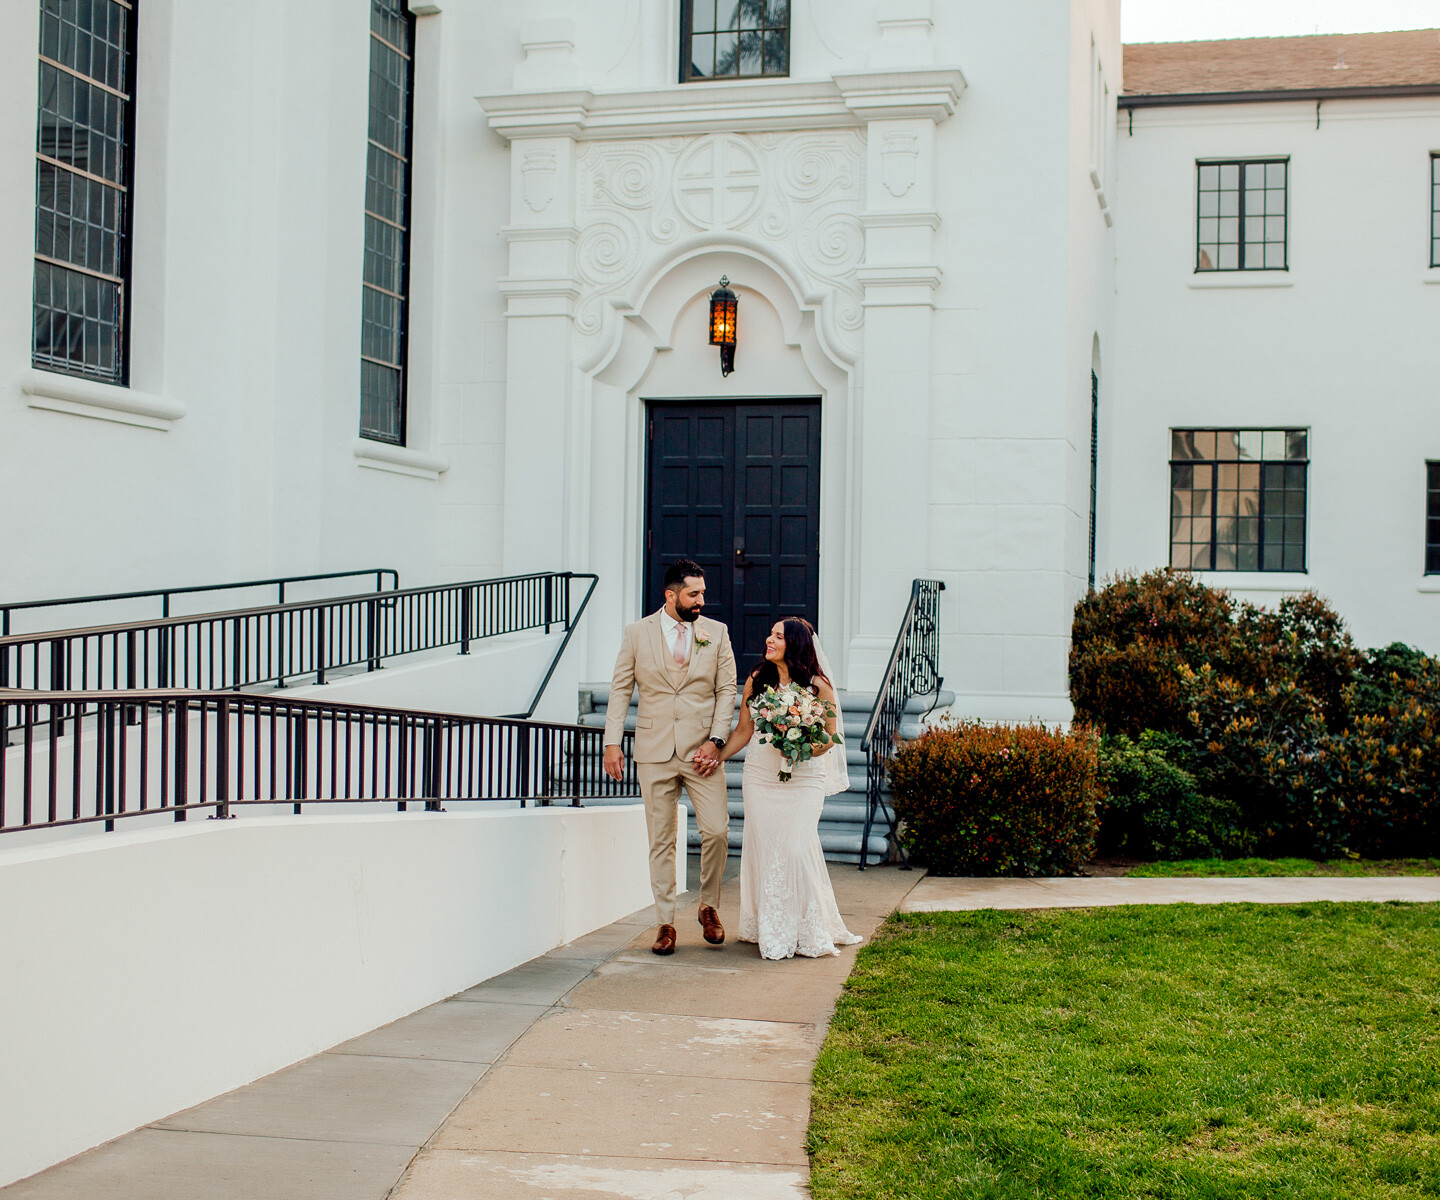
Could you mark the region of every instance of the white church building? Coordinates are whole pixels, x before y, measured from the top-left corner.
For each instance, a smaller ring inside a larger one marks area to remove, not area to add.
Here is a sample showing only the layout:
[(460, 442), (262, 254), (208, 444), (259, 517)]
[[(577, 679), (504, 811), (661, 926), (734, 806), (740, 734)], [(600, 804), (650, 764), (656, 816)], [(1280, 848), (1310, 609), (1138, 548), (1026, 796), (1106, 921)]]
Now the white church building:
[[(1108, 573), (1175, 564), (1260, 601), (1311, 587), (1333, 600), (1364, 644), (1400, 639), (1440, 649), (1440, 34), (1428, 32), (1121, 48), (1118, 0), (485, 0), (247, 0), (12, 0), (0, 12), (0, 444), (5, 601), (385, 564), (412, 584), (554, 570), (596, 571), (602, 581), (574, 651), (580, 680), (606, 680), (622, 624), (656, 606), (662, 565), (684, 553), (706, 565), (710, 603), (748, 658), (775, 616), (798, 610), (816, 620), (848, 688), (877, 685), (914, 578), (944, 581), (942, 667), (961, 713), (1064, 720), (1072, 606)], [(723, 279), (738, 300), (732, 373), (709, 341), (710, 304)]]

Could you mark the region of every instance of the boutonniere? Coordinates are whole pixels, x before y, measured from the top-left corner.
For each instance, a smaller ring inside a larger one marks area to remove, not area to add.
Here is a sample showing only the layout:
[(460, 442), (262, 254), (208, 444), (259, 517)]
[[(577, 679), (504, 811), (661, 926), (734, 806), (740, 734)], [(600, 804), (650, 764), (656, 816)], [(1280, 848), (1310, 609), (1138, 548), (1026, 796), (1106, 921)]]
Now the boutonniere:
[(710, 646), (710, 639), (703, 636), (697, 629), (694, 636), (695, 644), (699, 647), (703, 648)]

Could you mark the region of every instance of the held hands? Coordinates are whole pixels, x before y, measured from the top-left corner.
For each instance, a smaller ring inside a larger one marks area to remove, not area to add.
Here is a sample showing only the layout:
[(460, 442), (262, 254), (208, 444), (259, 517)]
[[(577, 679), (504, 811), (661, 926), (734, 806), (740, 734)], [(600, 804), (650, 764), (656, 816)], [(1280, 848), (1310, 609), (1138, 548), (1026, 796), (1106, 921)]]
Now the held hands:
[(718, 751), (713, 742), (707, 740), (696, 751), (692, 757), (692, 763), (697, 773), (703, 777), (709, 777), (720, 765)]

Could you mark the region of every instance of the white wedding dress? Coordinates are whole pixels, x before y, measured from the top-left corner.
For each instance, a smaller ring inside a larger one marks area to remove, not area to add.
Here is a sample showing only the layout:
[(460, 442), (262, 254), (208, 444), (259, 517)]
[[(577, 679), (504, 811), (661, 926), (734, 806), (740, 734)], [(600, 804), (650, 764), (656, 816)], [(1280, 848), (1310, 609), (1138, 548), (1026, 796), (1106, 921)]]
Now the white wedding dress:
[(839, 954), (838, 947), (863, 941), (847, 929), (838, 909), (818, 835), (818, 825), (826, 789), (824, 757), (845, 752), (843, 746), (835, 746), (819, 759), (794, 765), (792, 779), (781, 783), (777, 777), (785, 759), (772, 745), (760, 743), (756, 735), (746, 746), (742, 777), (744, 816), (740, 879), (742, 884), (738, 940), (757, 943), (764, 959)]

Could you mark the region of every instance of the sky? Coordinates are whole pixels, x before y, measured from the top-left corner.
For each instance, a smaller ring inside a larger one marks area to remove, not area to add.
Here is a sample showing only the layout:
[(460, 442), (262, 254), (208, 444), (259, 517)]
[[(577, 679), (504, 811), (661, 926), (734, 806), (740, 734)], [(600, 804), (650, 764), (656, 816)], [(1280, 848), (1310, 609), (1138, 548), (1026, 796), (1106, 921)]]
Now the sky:
[(1122, 39), (1126, 42), (1177, 41), (1231, 38), (1367, 32), (1440, 27), (1440, 0), (1122, 0)]

